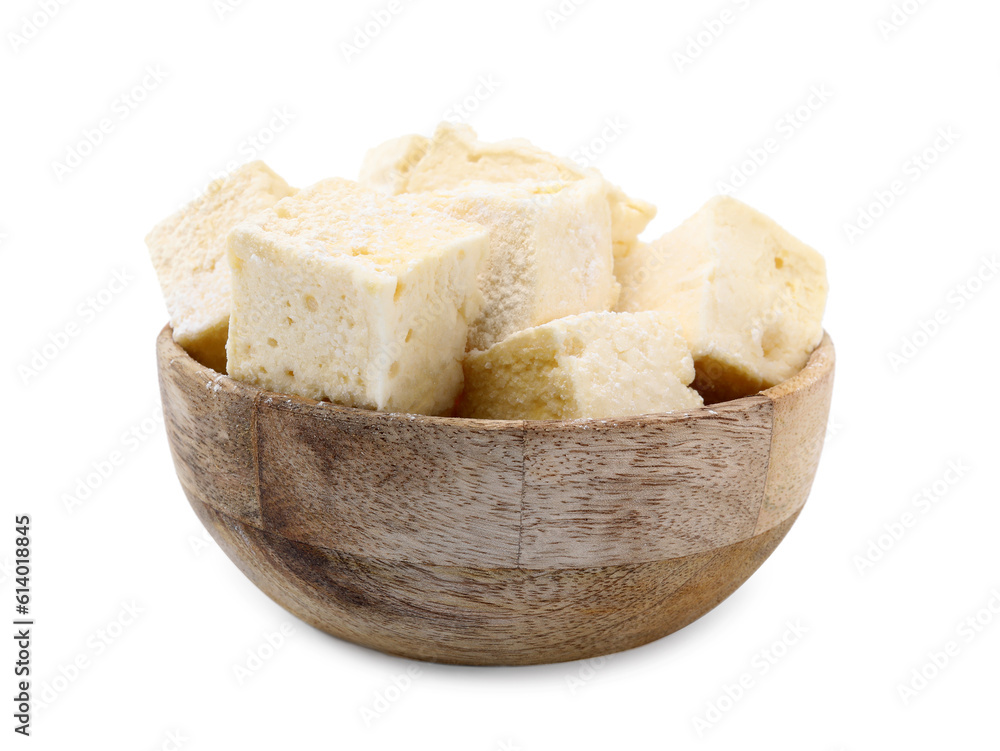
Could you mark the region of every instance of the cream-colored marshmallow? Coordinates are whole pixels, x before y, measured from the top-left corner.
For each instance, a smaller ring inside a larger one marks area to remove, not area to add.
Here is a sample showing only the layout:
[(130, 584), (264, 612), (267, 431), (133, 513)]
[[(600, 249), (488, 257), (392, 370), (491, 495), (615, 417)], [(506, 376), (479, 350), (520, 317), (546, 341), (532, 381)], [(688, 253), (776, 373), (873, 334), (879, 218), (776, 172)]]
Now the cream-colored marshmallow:
[(484, 349), (520, 330), (572, 314), (610, 310), (618, 298), (618, 286), (613, 273), (611, 218), (602, 181), (594, 176), (570, 182), (466, 183), (461, 188), (414, 193), (401, 197), (490, 229), (490, 256), (479, 281), (485, 304), (470, 328), (468, 349)]
[(798, 240), (766, 216), (731, 197), (715, 197), (679, 227), (652, 244), (638, 246), (615, 267), (623, 290), (617, 307), (619, 311), (664, 310), (676, 315), (692, 351), (698, 371), (697, 387), (710, 402), (736, 398), (773, 386), (799, 372), (823, 336), (822, 321), (828, 288), (824, 258), (816, 251)]
[(234, 226), (248, 217), (266, 209), (296, 191), (262, 162), (256, 161), (241, 167), (228, 176), (212, 183), (204, 194), (156, 226), (147, 236), (146, 241), (168, 308), (174, 339), (201, 363), (223, 373), (226, 368), (225, 348), (230, 314), (230, 271), (226, 256), (226, 238)]
[(482, 301), (476, 281), (488, 249), (488, 236), (484, 229), (409, 202), (386, 197), (345, 180), (331, 178), (279, 203), (256, 219), (238, 225), (230, 236), (229, 253), (233, 283), (233, 308), (228, 347), (230, 375), (266, 389), (370, 409), (427, 414), (448, 414), (462, 389), (462, 367), (469, 322), (477, 316)]
[(688, 386), (696, 376), (692, 358), (675, 319), (663, 312), (613, 313), (604, 312), (567, 317), (517, 333), (485, 351), (471, 353), (465, 361), (465, 392), (460, 407), (461, 416), (490, 419), (548, 419), (607, 418), (693, 409), (703, 405), (700, 395)]

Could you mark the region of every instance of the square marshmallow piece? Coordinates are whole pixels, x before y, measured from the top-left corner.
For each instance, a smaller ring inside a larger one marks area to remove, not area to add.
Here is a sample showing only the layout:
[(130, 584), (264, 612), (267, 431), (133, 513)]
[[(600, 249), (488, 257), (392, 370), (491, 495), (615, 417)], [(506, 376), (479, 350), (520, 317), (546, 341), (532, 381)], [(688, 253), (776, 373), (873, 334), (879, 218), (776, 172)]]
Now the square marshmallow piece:
[(457, 189), (408, 194), (407, 199), (490, 229), (490, 250), (487, 265), (479, 279), (485, 302), (481, 312), (470, 328), (468, 349), (485, 349), (520, 330), (569, 315), (593, 311), (607, 311), (616, 303), (619, 289), (614, 276), (611, 231), (611, 216), (602, 180), (594, 177), (571, 182), (469, 183)]
[(701, 396), (689, 386), (695, 375), (694, 363), (675, 319), (663, 312), (627, 314), (603, 312), (571, 316), (517, 333), (485, 351), (471, 353), (465, 362), (466, 388), (460, 410), (461, 416), (491, 419), (524, 419), (541, 420), (591, 418), (600, 419), (692, 409), (702, 406)]
[(222, 373), (226, 370), (225, 348), (230, 315), (230, 271), (226, 256), (226, 239), (233, 227), (251, 215), (269, 208), (296, 191), (262, 162), (256, 161), (243, 166), (227, 177), (213, 182), (202, 195), (156, 226), (145, 239), (167, 304), (174, 339), (201, 363)]
[(697, 386), (709, 401), (716, 402), (751, 394), (775, 385), (799, 372), (823, 336), (822, 320), (828, 289), (824, 259), (818, 252), (793, 237), (771, 219), (731, 197), (715, 197), (679, 227), (652, 244), (639, 246), (616, 268), (622, 288), (618, 311), (664, 310), (676, 315), (692, 351), (698, 372)]
[(462, 365), (469, 322), (477, 316), (481, 302), (476, 280), (489, 245), (485, 229), (413, 204), (385, 197), (347, 180), (331, 179), (317, 184), (284, 201), (254, 220), (239, 225), (230, 236), (229, 253), (233, 279), (233, 310), (228, 349), (230, 375), (269, 390), (365, 408), (436, 415), (450, 413), (462, 388)]
[(366, 186), (391, 194), (454, 189), (469, 181), (504, 183), (528, 180), (565, 182), (595, 178), (602, 182), (612, 218), (612, 238), (615, 257), (625, 256), (638, 241), (638, 236), (655, 216), (656, 208), (650, 203), (629, 197), (618, 187), (605, 180), (596, 169), (583, 169), (573, 162), (540, 149), (524, 139), (511, 139), (492, 143), (479, 141), (475, 132), (470, 126), (444, 123), (438, 127), (432, 140), (416, 134), (393, 139), (369, 151), (362, 166), (360, 181)]

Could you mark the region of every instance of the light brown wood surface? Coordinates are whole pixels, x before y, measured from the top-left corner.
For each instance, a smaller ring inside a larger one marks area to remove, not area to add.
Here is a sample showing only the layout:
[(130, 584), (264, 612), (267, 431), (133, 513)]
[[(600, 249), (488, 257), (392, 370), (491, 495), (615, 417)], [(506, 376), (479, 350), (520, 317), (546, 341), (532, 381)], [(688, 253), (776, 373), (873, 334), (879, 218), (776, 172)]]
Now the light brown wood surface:
[(793, 378), (764, 392), (774, 405), (774, 416), (769, 463), (764, 498), (755, 531), (759, 533), (774, 526), (803, 507), (809, 494), (818, 465), (826, 435), (832, 394), (835, 354), (832, 343), (827, 335), (803, 370)]
[(826, 426), (833, 380), (834, 351), (827, 336), (799, 375), (769, 392), (684, 413), (570, 422), (488, 421), (376, 413), (259, 391), (200, 365), (175, 344), (167, 327), (158, 338), (161, 390), (169, 440), (181, 484), (196, 512), (226, 552), (265, 593), (303, 619), (332, 634), (383, 651), (421, 659), (468, 664), (523, 664), (578, 659), (630, 648), (663, 636), (698, 618), (735, 590), (773, 550), (801, 510), (815, 474)]

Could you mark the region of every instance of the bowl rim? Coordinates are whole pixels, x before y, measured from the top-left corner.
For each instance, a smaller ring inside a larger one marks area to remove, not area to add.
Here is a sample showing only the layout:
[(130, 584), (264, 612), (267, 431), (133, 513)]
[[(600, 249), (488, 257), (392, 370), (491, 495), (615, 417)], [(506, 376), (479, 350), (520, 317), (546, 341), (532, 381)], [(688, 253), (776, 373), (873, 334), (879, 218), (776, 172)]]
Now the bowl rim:
[(720, 407), (730, 412), (741, 405), (750, 408), (764, 401), (774, 401), (795, 392), (805, 390), (824, 377), (834, 364), (835, 351), (832, 339), (826, 330), (801, 370), (781, 383), (755, 394), (682, 411), (633, 415), (611, 418), (577, 418), (569, 420), (538, 420), (524, 419), (510, 420), (452, 417), (381, 411), (346, 406), (285, 393), (269, 391), (238, 380), (200, 363), (173, 338), (172, 327), (168, 322), (158, 335), (158, 346), (167, 349), (167, 363), (181, 360), (190, 371), (208, 374), (213, 383), (225, 382), (233, 390), (249, 399), (273, 403), (278, 401), (335, 415), (358, 418), (374, 422), (422, 424), (431, 427), (462, 428), (493, 432), (512, 430), (521, 433), (527, 426), (547, 431), (562, 429), (574, 430), (631, 425), (636, 426), (675, 422), (717, 415)]

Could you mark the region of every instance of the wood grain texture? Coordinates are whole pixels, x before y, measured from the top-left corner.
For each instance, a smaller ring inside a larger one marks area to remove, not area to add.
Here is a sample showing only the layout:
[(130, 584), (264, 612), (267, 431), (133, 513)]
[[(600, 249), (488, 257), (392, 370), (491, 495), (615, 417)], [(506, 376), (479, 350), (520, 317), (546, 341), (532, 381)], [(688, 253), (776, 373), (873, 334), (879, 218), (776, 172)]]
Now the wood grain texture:
[(256, 413), (255, 396), (244, 386), (200, 364), (186, 354), (173, 340), (168, 328), (157, 340), (160, 388), (167, 434), (179, 480), (184, 488), (197, 497), (236, 518), (261, 526), (261, 516), (256, 485), (256, 440), (253, 434)]
[(637, 646), (682, 627), (719, 603), (756, 569), (792, 525), (807, 497), (821, 451), (833, 382), (834, 347), (827, 336), (799, 376), (762, 394), (683, 413), (603, 421), (533, 422), (472, 420), (377, 413), (259, 391), (199, 365), (174, 343), (168, 327), (157, 340), (160, 378), (168, 436), (181, 484), (193, 507), (230, 556), (263, 591), (296, 615), (331, 634), (384, 651), (422, 659), (471, 664), (524, 664), (584, 658)]
[(637, 647), (676, 631), (712, 609), (742, 584), (771, 553), (794, 521), (794, 516), (764, 534), (721, 549), (669, 561), (585, 569), (500, 569), (432, 566), (374, 560), (296, 542), (241, 522), (192, 499), (192, 506), (224, 551), (265, 594), (301, 619), (333, 636), (388, 653), (419, 660), (468, 665), (526, 665), (583, 659)]
[(525, 488), (520, 565), (529, 568), (601, 566), (678, 558), (727, 545), (752, 537), (763, 496), (771, 437), (772, 402), (764, 397), (752, 397), (735, 402), (673, 415), (581, 423), (533, 422), (525, 426)]
[(825, 335), (823, 340), (803, 370), (797, 376), (763, 393), (774, 403), (774, 420), (771, 443), (770, 459), (764, 498), (755, 533), (767, 530), (802, 508), (809, 494), (818, 466), (826, 434), (832, 396), (835, 371), (835, 350), (829, 335)]
[(406, 415), (383, 414), (373, 420), (370, 412), (326, 405), (322, 408), (307, 400), (265, 397), (261, 399), (258, 426), (261, 502), (265, 527), (287, 538), (339, 551), (385, 560), (450, 565), (516, 567), (519, 537), (523, 440), (520, 423), (492, 423), (472, 433), (456, 421), (444, 421), (432, 431)]

